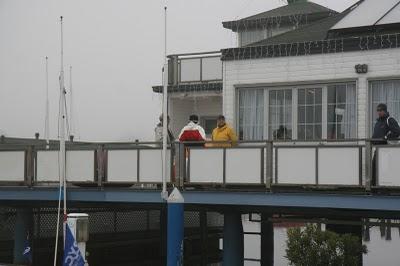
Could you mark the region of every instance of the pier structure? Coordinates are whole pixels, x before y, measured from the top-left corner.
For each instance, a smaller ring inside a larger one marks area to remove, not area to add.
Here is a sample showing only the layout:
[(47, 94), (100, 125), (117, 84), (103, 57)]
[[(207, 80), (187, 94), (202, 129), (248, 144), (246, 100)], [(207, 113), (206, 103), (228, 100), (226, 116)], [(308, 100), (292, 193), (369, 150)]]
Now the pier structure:
[[(279, 142), (263, 141), (239, 142), (234, 147), (187, 147), (184, 142), (170, 144), (168, 187), (170, 192), (174, 186), (180, 189), (185, 200), (184, 204), (185, 212), (196, 213), (198, 233), (198, 241), (185, 246), (185, 251), (195, 250), (201, 258), (198, 263), (203, 266), (210, 262), (207, 256), (211, 249), (218, 250), (218, 242), (208, 242), (211, 233), (216, 239), (222, 238), (222, 253), (215, 260), (221, 259), (225, 265), (242, 265), (244, 260), (244, 234), (242, 222), (242, 214), (260, 213), (261, 265), (273, 265), (274, 244), (273, 223), (280, 221), (301, 221), (307, 219), (326, 224), (326, 228), (339, 233), (351, 233), (361, 237), (368, 219), (398, 219), (400, 215), (400, 181), (397, 177), (399, 165), (392, 159), (400, 156), (400, 146), (394, 145), (370, 146), (370, 140), (305, 142)], [(161, 146), (157, 143), (140, 142), (124, 143), (92, 143), (70, 142), (66, 144), (67, 196), (70, 208), (79, 209), (101, 208), (116, 211), (112, 214), (116, 221), (112, 225), (118, 233), (118, 228), (138, 223), (137, 217), (151, 216), (151, 210), (158, 210), (159, 239), (165, 239), (166, 213), (166, 202), (160, 197), (161, 181)], [(55, 208), (58, 198), (58, 142), (51, 142), (48, 150), (45, 142), (38, 140), (17, 141), (3, 138), (0, 148), (0, 201), (2, 205), (13, 209), (15, 218), (13, 263), (18, 263), (22, 261), (21, 250), (30, 232), (40, 225), (38, 217), (43, 215), (43, 208)], [(372, 182), (372, 164), (373, 152), (377, 159), (377, 170), (376, 182)], [(137, 216), (123, 216), (126, 209), (142, 212)], [(164, 258), (166, 240), (162, 240), (159, 249), (160, 256)], [(154, 219), (147, 219), (149, 233)], [(93, 215), (92, 219), (100, 218)], [(185, 230), (185, 236), (190, 230)]]

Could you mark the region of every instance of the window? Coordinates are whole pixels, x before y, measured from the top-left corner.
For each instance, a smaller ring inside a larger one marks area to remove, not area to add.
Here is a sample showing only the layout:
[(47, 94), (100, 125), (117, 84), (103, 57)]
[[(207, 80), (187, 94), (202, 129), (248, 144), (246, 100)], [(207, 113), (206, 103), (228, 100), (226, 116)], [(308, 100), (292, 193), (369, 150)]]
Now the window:
[(279, 139), (283, 140), (292, 139), (292, 89), (286, 89), (284, 90), (269, 90), (269, 129), (270, 135), (274, 140)]
[(343, 139), (356, 138), (356, 123), (357, 125), (356, 116), (356, 88), (354, 83), (345, 84), (331, 85), (328, 86), (328, 96), (327, 103), (328, 107), (327, 112), (327, 139)]
[(247, 140), (260, 140), (264, 139), (264, 89), (244, 89), (239, 91), (239, 130), (239, 138)]
[(298, 120), (297, 125), (298, 129), (298, 139), (302, 140), (306, 140), (321, 139), (322, 135), (322, 88), (309, 88), (305, 89), (298, 89)]
[[(266, 138), (276, 140), (289, 140), (293, 139), (304, 140), (339, 139), (352, 139), (357, 137), (357, 91), (355, 82), (349, 82), (324, 85), (319, 85), (303, 87), (292, 87), (257, 89), (240, 89), (238, 92), (238, 130), (240, 138), (246, 140), (258, 140)], [(374, 100), (377, 104), (383, 98), (395, 99), (392, 105), (396, 107), (397, 113), (394, 113), (400, 117), (400, 81), (396, 81), (395, 85), (391, 86), (397, 88), (396, 92), (386, 92), (387, 96), (380, 96), (378, 100)]]
[(372, 117), (371, 132), (375, 123), (376, 117), (376, 111), (378, 103), (383, 103), (387, 104), (389, 112), (391, 116), (396, 118), (396, 119), (400, 118), (400, 80), (390, 80), (386, 81), (374, 81), (370, 82), (370, 88), (372, 97), (371, 98), (372, 102), (371, 107), (371, 119)]
[(207, 137), (211, 137), (212, 133), (212, 132), (217, 126), (217, 117), (202, 117), (201, 120), (201, 124), (203, 127), (205, 131)]

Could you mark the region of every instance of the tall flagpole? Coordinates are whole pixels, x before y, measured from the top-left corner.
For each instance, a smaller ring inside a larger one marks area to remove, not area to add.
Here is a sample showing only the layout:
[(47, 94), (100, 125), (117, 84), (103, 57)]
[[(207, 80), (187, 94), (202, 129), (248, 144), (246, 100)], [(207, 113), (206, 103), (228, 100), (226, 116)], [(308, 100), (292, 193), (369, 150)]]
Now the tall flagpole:
[(163, 184), (161, 197), (166, 201), (168, 197), (168, 193), (166, 188), (167, 170), (167, 164), (168, 166), (167, 157), (167, 148), (168, 126), (168, 73), (167, 50), (167, 6), (165, 6), (164, 9), (164, 55), (163, 78), (163, 143), (162, 158), (163, 156), (162, 164), (163, 170), (162, 174), (162, 178)]
[(49, 146), (49, 137), (50, 139), (49, 132), (49, 95), (48, 76), (48, 58), (46, 55), (45, 60), (45, 67), (46, 85), (46, 98), (45, 117), (45, 131), (44, 133), (46, 141), (46, 147), (48, 150)]
[(66, 175), (65, 164), (66, 160), (65, 158), (66, 154), (65, 147), (65, 130), (66, 118), (65, 101), (66, 103), (65, 94), (66, 94), (64, 82), (64, 75), (63, 52), (63, 18), (61, 15), (60, 19), (61, 31), (61, 57), (60, 80), (60, 98), (61, 96), (60, 103), (60, 144), (60, 184), (63, 189), (63, 232), (64, 246), (65, 244), (66, 222), (67, 215), (66, 196), (66, 178), (65, 173)]

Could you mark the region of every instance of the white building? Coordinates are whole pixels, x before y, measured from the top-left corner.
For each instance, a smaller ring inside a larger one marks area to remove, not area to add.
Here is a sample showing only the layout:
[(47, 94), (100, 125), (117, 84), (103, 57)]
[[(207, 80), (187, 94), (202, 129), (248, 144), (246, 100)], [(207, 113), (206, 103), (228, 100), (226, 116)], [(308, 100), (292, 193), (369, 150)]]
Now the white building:
[[(241, 139), (249, 140), (264, 139), (293, 139), (302, 140), (366, 138), (370, 136), (375, 114), (376, 105), (381, 102), (387, 103), (392, 116), (400, 119), (400, 6), (397, 0), (380, 1), (368, 0), (361, 1), (341, 13), (326, 8), (304, 0), (293, 0), (286, 6), (236, 21), (224, 22), (223, 26), (238, 33), (239, 48), (222, 49), (219, 62), (219, 53), (170, 56), (170, 89), (171, 93), (169, 109), (173, 130), (176, 134), (186, 122), (189, 115), (194, 112), (201, 117), (201, 122), (208, 132), (215, 124), (215, 117), (222, 112), (238, 132)], [(153, 89), (160, 92), (160, 86)]]

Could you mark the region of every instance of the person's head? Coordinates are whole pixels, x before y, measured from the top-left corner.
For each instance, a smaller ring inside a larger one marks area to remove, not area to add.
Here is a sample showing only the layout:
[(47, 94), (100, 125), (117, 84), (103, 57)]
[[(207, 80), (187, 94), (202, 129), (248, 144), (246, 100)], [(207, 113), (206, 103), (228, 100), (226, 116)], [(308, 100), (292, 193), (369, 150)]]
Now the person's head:
[[(159, 120), (162, 125), (163, 123), (163, 115), (162, 113), (159, 117)], [(169, 114), (167, 117), (167, 122), (169, 125), (170, 119)]]
[(219, 115), (217, 119), (217, 126), (219, 127), (223, 127), (226, 123), (225, 117), (223, 115)]
[(387, 106), (386, 104), (380, 103), (377, 107), (377, 111), (378, 117), (382, 117), (386, 116), (387, 112)]
[(190, 121), (196, 124), (199, 122), (199, 117), (198, 116), (193, 114), (194, 115), (190, 115), (189, 117), (189, 121)]

